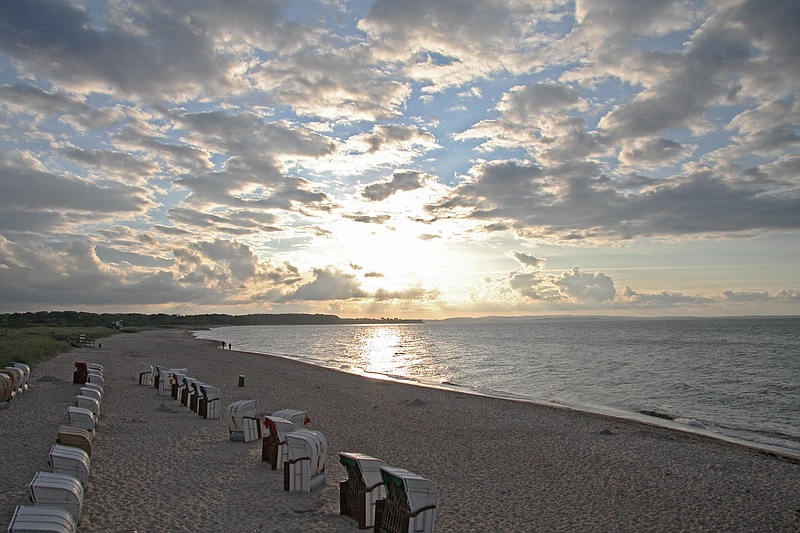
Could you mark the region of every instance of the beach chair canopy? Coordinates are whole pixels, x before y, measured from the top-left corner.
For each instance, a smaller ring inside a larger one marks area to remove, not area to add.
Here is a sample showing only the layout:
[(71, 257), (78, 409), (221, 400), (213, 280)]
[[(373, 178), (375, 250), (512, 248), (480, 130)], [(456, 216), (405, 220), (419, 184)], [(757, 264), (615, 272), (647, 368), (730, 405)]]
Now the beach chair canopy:
[(101, 392), (97, 389), (92, 387), (82, 386), (79, 390), (79, 394), (85, 396), (96, 399), (100, 404), (102, 401), (102, 396)]
[(388, 492), (390, 487), (400, 488), (406, 497), (408, 508), (413, 513), (418, 511), (423, 508), (436, 504), (437, 496), (436, 488), (433, 482), (405, 469), (389, 466), (381, 466), (380, 469), (382, 478)]
[(327, 439), (321, 432), (308, 429), (300, 429), (286, 434), (286, 441), (289, 452), (289, 461), (296, 461), (306, 459), (310, 460), (311, 471), (311, 475), (325, 471), (328, 449)]
[(11, 533), (48, 532), (57, 533), (75, 533), (77, 530), (77, 525), (71, 513), (60, 507), (40, 506), (17, 506), (7, 531)]
[(74, 402), (75, 406), (84, 408), (89, 410), (95, 417), (95, 419), (99, 418), (100, 410), (100, 403), (95, 397), (80, 395), (76, 395)]
[(271, 416), (288, 420), (294, 425), (295, 429), (300, 429), (311, 422), (307, 411), (294, 409), (282, 409), (272, 413)]
[(83, 502), (84, 488), (78, 480), (71, 475), (47, 472), (37, 472), (29, 485), (30, 501), (35, 505), (61, 507), (70, 513), (79, 525)]
[(88, 454), (80, 448), (58, 444), (53, 444), (49, 454), (49, 465), (55, 473), (66, 474), (73, 476), (80, 481), (84, 488), (87, 486), (88, 482), (90, 467), (90, 458)]

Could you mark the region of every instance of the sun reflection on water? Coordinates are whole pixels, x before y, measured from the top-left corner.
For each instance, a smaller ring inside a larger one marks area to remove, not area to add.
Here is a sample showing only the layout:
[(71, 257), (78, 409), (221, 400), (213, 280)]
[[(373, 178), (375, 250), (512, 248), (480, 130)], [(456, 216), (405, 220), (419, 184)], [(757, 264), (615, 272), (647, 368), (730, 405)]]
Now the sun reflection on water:
[(407, 341), (394, 327), (369, 327), (364, 329), (360, 345), (360, 356), (364, 371), (368, 373), (396, 377), (408, 377), (411, 373), (412, 366), (418, 362), (419, 356), (406, 349)]

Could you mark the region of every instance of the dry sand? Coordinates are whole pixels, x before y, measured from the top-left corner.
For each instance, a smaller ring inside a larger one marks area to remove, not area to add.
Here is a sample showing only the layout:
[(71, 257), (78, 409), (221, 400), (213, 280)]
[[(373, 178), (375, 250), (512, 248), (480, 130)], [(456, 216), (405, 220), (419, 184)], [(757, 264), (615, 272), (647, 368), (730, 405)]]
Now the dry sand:
[[(615, 531), (800, 531), (800, 464), (792, 460), (701, 437), (602, 416), (364, 378), (283, 359), (219, 349), (218, 344), (193, 339), (187, 331), (169, 330), (119, 335), (101, 340), (102, 348), (83, 348), (48, 361), (34, 368), (30, 390), (0, 413), (0, 453), (3, 468), (0, 483), (0, 528), (9, 524), (15, 505), (26, 504), (28, 485), (37, 470), (47, 470), (48, 452), (80, 386), (71, 384), (74, 360), (104, 364), (107, 384), (91, 460), (90, 483), (85, 497), (80, 531), (130, 531), (336, 532), (359, 531), (339, 516), (338, 482), (347, 475), (337, 459), (339, 451), (362, 452), (433, 480), (438, 490), (436, 532)], [(140, 363), (189, 368), (189, 376), (221, 388), (223, 406), (240, 399), (257, 399), (259, 415), (283, 408), (308, 409), (313, 428), (325, 434), (329, 442), (327, 486), (314, 493), (284, 492), (281, 474), (260, 461), (261, 442), (230, 442), (226, 421), (202, 419), (175, 401), (136, 383)], [(245, 387), (238, 387), (238, 375), (245, 375)]]

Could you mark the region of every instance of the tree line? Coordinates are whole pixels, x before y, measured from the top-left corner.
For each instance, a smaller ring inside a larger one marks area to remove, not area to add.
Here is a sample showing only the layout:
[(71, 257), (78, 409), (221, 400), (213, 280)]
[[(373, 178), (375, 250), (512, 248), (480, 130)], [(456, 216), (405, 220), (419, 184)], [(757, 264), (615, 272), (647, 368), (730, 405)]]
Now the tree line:
[(189, 326), (198, 327), (256, 325), (316, 325), (366, 323), (413, 323), (421, 321), (392, 318), (370, 319), (366, 318), (356, 319), (344, 319), (335, 315), (294, 313), (278, 314), (253, 314), (243, 315), (209, 314), (188, 315), (172, 314), (110, 313), (95, 313), (76, 311), (41, 311), (32, 312), (0, 314), (0, 326), (5, 328), (39, 326), (94, 327), (113, 327), (117, 326), (138, 328), (143, 327), (168, 327)]

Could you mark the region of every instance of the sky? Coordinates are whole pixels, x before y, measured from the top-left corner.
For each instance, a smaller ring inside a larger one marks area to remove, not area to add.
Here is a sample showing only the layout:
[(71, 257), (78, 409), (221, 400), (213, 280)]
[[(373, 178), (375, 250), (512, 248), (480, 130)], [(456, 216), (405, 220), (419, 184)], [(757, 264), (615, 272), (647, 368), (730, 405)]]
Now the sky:
[(3, 0), (0, 4), (0, 312), (60, 310), (186, 314), (327, 313), (345, 317), (440, 318), (465, 316), (532, 315), (711, 316), (800, 314), (800, 2), (796, 0), (573, 0), (184, 0)]

